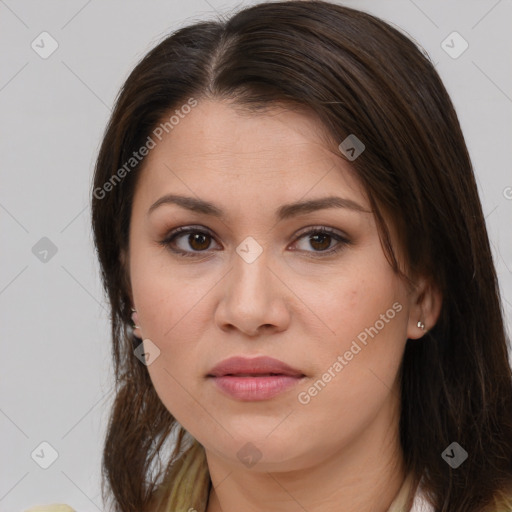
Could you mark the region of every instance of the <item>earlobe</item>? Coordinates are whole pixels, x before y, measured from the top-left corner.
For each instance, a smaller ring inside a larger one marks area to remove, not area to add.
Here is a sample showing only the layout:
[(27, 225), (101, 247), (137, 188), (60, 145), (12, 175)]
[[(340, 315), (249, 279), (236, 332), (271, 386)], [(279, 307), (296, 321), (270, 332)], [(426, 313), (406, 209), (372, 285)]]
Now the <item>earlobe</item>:
[(132, 328), (136, 337), (142, 339), (140, 335), (140, 327), (138, 324), (138, 316), (136, 310), (133, 308), (131, 309), (132, 313), (131, 318), (133, 323)]
[(411, 339), (419, 339), (430, 330), (434, 327), (439, 317), (442, 303), (442, 294), (436, 284), (429, 280), (421, 278), (415, 290), (410, 297), (410, 301), (409, 320), (407, 332), (407, 337)]

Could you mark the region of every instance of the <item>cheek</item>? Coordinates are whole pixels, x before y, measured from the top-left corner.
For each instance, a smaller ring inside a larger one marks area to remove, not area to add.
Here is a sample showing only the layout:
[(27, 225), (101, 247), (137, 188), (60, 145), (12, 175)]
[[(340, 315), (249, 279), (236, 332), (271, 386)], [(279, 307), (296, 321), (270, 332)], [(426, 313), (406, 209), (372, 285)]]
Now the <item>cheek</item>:
[[(204, 305), (194, 290), (180, 290), (182, 283), (172, 280), (167, 287), (164, 281), (153, 281), (154, 287), (147, 281), (141, 289), (141, 301), (144, 318), (140, 323), (146, 327), (143, 331), (144, 337), (151, 339), (159, 349), (159, 355), (147, 369), (156, 392), (164, 405), (180, 424), (186, 425), (193, 436), (195, 433), (194, 425), (209, 424), (212, 420), (199, 405), (201, 401), (202, 368), (200, 367), (204, 357), (204, 348), (198, 341), (203, 337), (204, 323), (209, 319)], [(195, 421), (191, 422), (190, 417), (192, 410)], [(172, 291), (174, 286), (177, 291)]]
[[(322, 432), (321, 438), (316, 437), (315, 452), (328, 456), (332, 449), (333, 443), (340, 445), (349, 445), (356, 440), (359, 435), (369, 427), (377, 416), (383, 413), (389, 422), (393, 419), (390, 412), (382, 413), (393, 403), (399, 402), (400, 396), (397, 378), (404, 347), (402, 323), (404, 319), (397, 315), (376, 334), (371, 329), (364, 344), (356, 337), (338, 338), (337, 342), (330, 347), (329, 354), (317, 352), (317, 359), (323, 361), (318, 366), (318, 371), (297, 393), (295, 399), (294, 428), (300, 437), (307, 437), (312, 432)], [(367, 333), (363, 328), (361, 332)]]
[(322, 329), (326, 334), (311, 350), (314, 378), (309, 380), (300, 390), (297, 400), (313, 417), (323, 417), (334, 430), (350, 423), (356, 423), (372, 416), (393, 388), (404, 350), (407, 330), (406, 295), (398, 279), (389, 267), (382, 266), (380, 271), (374, 266), (374, 272), (355, 273), (342, 282), (338, 281), (328, 292), (329, 297), (321, 295), (316, 297), (318, 310), (322, 312), (322, 318), (330, 330)]
[(399, 280), (389, 267), (375, 265), (361, 267), (353, 266), (341, 275), (335, 276), (322, 288), (318, 287), (308, 290), (302, 290), (302, 295), (308, 297), (311, 308), (317, 315), (323, 326), (322, 333), (324, 337), (324, 347), (329, 346), (336, 351), (349, 350), (352, 340), (359, 338), (362, 343), (378, 331), (381, 338), (395, 338), (390, 332), (399, 333), (403, 332), (404, 326), (404, 316), (397, 313), (405, 309), (406, 296)]
[(169, 259), (163, 251), (160, 257), (155, 257), (154, 249), (152, 256), (141, 251), (133, 251), (131, 262), (131, 281), (134, 299), (137, 306), (139, 323), (144, 339), (150, 339), (160, 351), (158, 357), (147, 367), (156, 390), (164, 404), (173, 413), (186, 407), (191, 410), (198, 406), (190, 401), (190, 393), (197, 395), (196, 387), (202, 372), (201, 363), (204, 359), (204, 347), (197, 341), (204, 338), (204, 332), (211, 323), (212, 311), (208, 299), (208, 293), (219, 279), (211, 272), (199, 277), (192, 275), (190, 269), (175, 264), (171, 267), (168, 263)]
[(190, 278), (190, 273), (185, 268), (178, 265), (169, 265), (170, 257), (165, 253), (166, 249), (158, 249), (158, 254), (154, 248), (150, 250), (134, 250), (131, 260), (131, 281), (134, 300), (137, 305), (138, 315), (144, 336), (165, 344), (172, 339), (184, 324), (193, 329), (197, 324), (197, 318), (190, 322), (190, 315), (195, 315), (200, 304), (209, 287), (207, 276), (199, 281)]

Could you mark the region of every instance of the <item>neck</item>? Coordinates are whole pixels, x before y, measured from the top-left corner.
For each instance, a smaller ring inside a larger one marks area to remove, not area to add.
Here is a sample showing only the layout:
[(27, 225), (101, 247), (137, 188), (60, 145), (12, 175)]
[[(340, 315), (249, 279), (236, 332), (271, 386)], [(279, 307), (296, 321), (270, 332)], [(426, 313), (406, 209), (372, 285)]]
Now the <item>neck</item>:
[(255, 471), (257, 466), (250, 470), (241, 471), (240, 467), (216, 456), (207, 450), (206, 453), (212, 485), (206, 512), (229, 512), (242, 509), (246, 512), (259, 512), (273, 510), (284, 512), (303, 510), (310, 512), (387, 512), (405, 480), (405, 470), (399, 440), (397, 404), (392, 407), (384, 407), (374, 421), (348, 445), (332, 451), (318, 463), (277, 472)]

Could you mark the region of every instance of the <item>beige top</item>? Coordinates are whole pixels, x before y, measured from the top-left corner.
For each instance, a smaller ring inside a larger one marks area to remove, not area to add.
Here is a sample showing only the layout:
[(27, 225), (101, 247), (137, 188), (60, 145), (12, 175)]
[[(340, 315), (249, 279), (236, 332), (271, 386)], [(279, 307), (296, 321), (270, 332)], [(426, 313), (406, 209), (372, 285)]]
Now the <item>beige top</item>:
[(77, 512), (68, 505), (64, 504), (50, 504), (48, 505), (43, 505), (35, 506), (25, 510), (24, 512)]
[[(399, 492), (387, 512), (434, 512), (434, 508), (428, 502), (425, 497), (421, 487), (421, 482), (414, 496), (413, 504), (411, 508), (407, 508), (407, 499), (410, 483), (410, 476), (404, 482)], [(47, 505), (42, 505), (33, 507), (24, 511), (25, 512), (77, 512), (76, 510), (65, 504), (51, 504)]]
[(435, 512), (433, 507), (426, 499), (422, 486), (422, 481), (420, 480), (419, 484), (415, 491), (412, 504), (408, 503), (408, 498), (413, 479), (411, 473), (405, 479), (397, 495), (386, 512)]

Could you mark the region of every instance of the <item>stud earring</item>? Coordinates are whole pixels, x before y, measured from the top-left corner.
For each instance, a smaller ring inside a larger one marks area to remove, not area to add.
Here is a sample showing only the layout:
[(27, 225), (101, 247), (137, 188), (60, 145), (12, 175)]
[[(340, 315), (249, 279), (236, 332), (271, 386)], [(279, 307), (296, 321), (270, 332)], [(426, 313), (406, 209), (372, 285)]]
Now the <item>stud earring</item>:
[(425, 330), (425, 324), (423, 322), (419, 321), (418, 320), (417, 327), (423, 330)]

